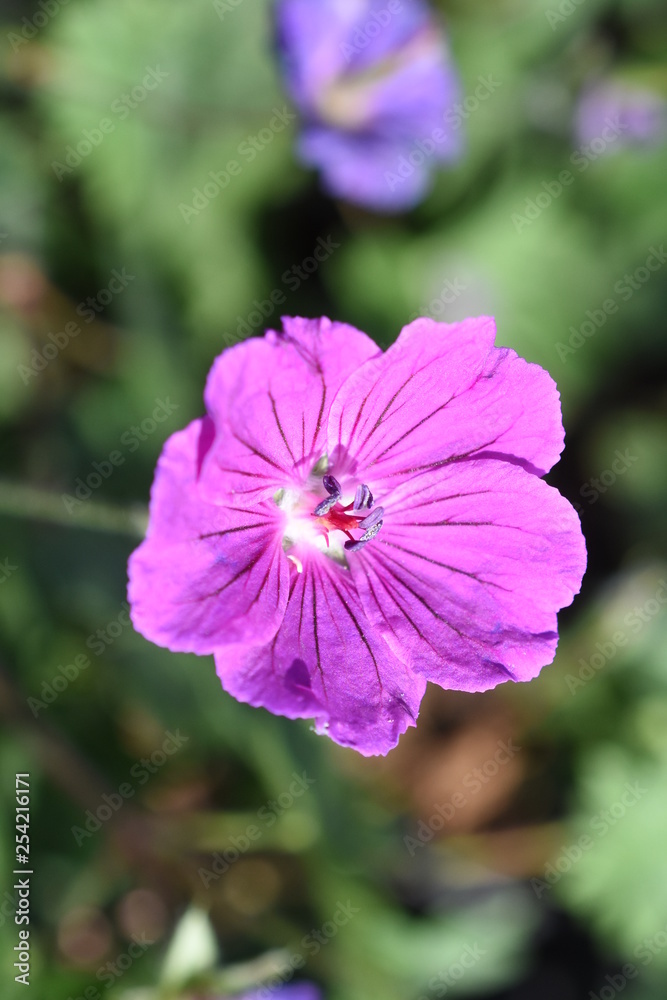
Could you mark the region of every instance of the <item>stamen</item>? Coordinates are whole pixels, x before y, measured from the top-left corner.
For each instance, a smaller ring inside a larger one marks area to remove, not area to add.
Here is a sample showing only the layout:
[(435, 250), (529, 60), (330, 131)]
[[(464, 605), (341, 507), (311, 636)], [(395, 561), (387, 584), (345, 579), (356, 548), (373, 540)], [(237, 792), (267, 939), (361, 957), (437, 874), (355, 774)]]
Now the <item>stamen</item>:
[[(329, 531), (334, 530), (343, 532), (348, 537), (344, 544), (344, 549), (351, 552), (359, 551), (369, 541), (376, 536), (383, 524), (384, 508), (380, 506), (371, 511), (374, 501), (372, 492), (366, 484), (361, 484), (356, 488), (354, 502), (341, 506), (342, 487), (335, 477), (327, 474), (322, 478), (323, 486), (330, 495), (320, 502), (313, 511), (313, 516), (325, 519), (317, 529), (325, 539), (327, 549), (329, 549)], [(363, 535), (357, 541), (350, 533), (350, 529), (363, 529)], [(371, 510), (365, 517), (358, 516), (363, 510)]]
[(364, 545), (378, 534), (383, 524), (381, 519), (366, 530), (360, 539), (354, 542), (348, 541), (345, 542), (344, 547), (347, 551), (354, 552), (360, 551), (364, 546)]
[(328, 493), (332, 495), (336, 495), (337, 498), (340, 498), (342, 492), (340, 484), (333, 475), (325, 475), (323, 478), (323, 484)]
[(338, 501), (338, 497), (334, 496), (321, 501), (316, 507), (313, 512), (314, 515), (319, 517), (327, 514), (335, 505)]
[(313, 512), (315, 516), (322, 516), (328, 513), (335, 505), (339, 500), (341, 496), (341, 487), (338, 481), (332, 475), (325, 475), (323, 478), (323, 484), (325, 488), (331, 496), (318, 504)]
[(375, 526), (378, 522), (382, 522), (384, 515), (384, 508), (380, 506), (376, 508), (366, 517), (360, 522), (359, 526), (364, 529), (369, 529)]
[(361, 510), (365, 508), (371, 509), (373, 505), (373, 496), (369, 488), (366, 484), (362, 484), (357, 487), (353, 504), (353, 510)]

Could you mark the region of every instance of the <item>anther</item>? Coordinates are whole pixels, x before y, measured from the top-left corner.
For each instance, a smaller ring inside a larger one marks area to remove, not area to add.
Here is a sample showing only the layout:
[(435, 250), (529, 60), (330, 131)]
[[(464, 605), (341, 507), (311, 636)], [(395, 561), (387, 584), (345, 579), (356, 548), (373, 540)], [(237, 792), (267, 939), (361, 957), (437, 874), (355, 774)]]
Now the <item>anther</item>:
[(323, 516), (329, 512), (341, 498), (341, 487), (338, 481), (331, 475), (325, 475), (322, 480), (324, 487), (330, 496), (318, 504), (313, 512), (314, 516)]
[[(330, 514), (342, 498), (342, 487), (334, 476), (328, 474), (322, 477), (322, 483), (329, 496), (318, 503), (313, 512), (314, 516), (324, 518), (330, 515), (324, 526), (324, 531), (327, 547), (329, 547), (328, 531), (339, 530), (348, 535), (348, 540), (343, 544), (346, 551), (353, 552), (359, 551), (369, 541), (377, 535), (383, 524), (384, 508), (380, 506), (372, 510), (374, 500), (373, 495), (367, 484), (357, 486), (353, 502)], [(350, 529), (361, 528), (364, 534), (356, 541), (350, 534)], [(364, 518), (359, 516), (364, 511), (369, 511)]]
[(334, 495), (338, 498), (340, 498), (342, 490), (340, 484), (333, 475), (325, 475), (322, 480), (324, 487), (329, 494)]
[(373, 505), (373, 496), (369, 487), (365, 484), (361, 484), (356, 489), (353, 507), (354, 510), (362, 510), (365, 508), (370, 509)]
[(314, 515), (319, 517), (327, 514), (335, 505), (338, 501), (338, 496), (332, 496), (320, 502), (316, 507), (313, 512)]
[(359, 540), (355, 541), (346, 541), (344, 546), (347, 551), (356, 552), (363, 548), (365, 544), (376, 536), (379, 532), (384, 522), (380, 519), (367, 529)]
[(363, 529), (372, 529), (379, 521), (381, 525), (384, 515), (384, 508), (380, 506), (376, 508), (358, 524)]

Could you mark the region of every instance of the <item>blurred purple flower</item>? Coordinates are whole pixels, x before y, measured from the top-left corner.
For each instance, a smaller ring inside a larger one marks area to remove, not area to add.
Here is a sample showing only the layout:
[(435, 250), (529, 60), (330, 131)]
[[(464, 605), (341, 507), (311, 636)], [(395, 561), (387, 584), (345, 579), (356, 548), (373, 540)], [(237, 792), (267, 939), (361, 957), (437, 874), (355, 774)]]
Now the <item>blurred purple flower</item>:
[(575, 126), (578, 139), (581, 144), (588, 144), (602, 135), (604, 129), (610, 122), (620, 128), (620, 139), (609, 147), (609, 152), (632, 145), (654, 145), (664, 141), (667, 136), (667, 101), (656, 92), (644, 87), (627, 84), (619, 80), (605, 80), (589, 87), (580, 99), (575, 116)]
[(267, 998), (275, 997), (275, 1000), (322, 1000), (322, 995), (319, 989), (312, 984), (307, 982), (298, 982), (300, 983), (290, 984), (274, 989), (270, 987), (263, 987), (250, 993), (244, 994), (240, 996), (232, 998), (232, 1000), (267, 1000)]
[(204, 392), (208, 415), (168, 439), (159, 462), (152, 491), (148, 536), (131, 558), (129, 595), (134, 625), (145, 637), (172, 650), (214, 655), (223, 688), (240, 700), (292, 718), (315, 718), (317, 731), (366, 755), (386, 753), (415, 721), (428, 679), (448, 689), (483, 691), (507, 680), (528, 681), (553, 659), (558, 637), (556, 612), (577, 593), (585, 567), (585, 549), (578, 518), (570, 504), (540, 478), (557, 461), (564, 443), (557, 387), (544, 369), (494, 345), (495, 323), (486, 317), (448, 325), (421, 318), (406, 327), (384, 355), (366, 335), (339, 322), (284, 318), (284, 330), (229, 348), (214, 363)]
[(425, 0), (279, 0), (277, 9), (279, 42), (289, 92), (302, 114), (305, 123), (298, 147), (302, 161), (321, 170), (329, 193), (380, 212), (402, 211), (416, 205), (426, 194), (434, 164), (456, 160), (463, 149), (458, 117), (446, 115), (460, 95), (459, 80), (448, 54), (445, 38)]

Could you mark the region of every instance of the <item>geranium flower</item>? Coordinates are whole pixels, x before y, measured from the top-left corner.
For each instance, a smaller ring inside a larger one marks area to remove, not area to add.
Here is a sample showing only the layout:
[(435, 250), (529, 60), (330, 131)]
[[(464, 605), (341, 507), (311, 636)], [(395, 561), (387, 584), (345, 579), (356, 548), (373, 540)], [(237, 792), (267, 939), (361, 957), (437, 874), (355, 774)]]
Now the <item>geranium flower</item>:
[(580, 99), (575, 116), (575, 126), (578, 139), (582, 145), (593, 143), (602, 136), (606, 125), (615, 124), (621, 133), (617, 141), (609, 145), (607, 152), (611, 153), (632, 145), (658, 145), (667, 138), (667, 102), (661, 94), (637, 83), (611, 78), (606, 78), (587, 88)]
[(399, 211), (413, 206), (422, 199), (428, 189), (431, 170), (437, 163), (455, 160), (462, 152), (462, 138), (457, 126), (461, 120), (447, 114), (460, 95), (458, 77), (448, 55), (445, 39), (427, 4), (418, 0), (279, 0), (277, 11), (279, 43), (288, 90), (304, 118), (304, 127), (297, 150), (304, 163), (321, 169), (326, 189), (336, 196), (378, 211)]
[(130, 599), (134, 625), (146, 637), (173, 650), (213, 655), (222, 684), (237, 699), (292, 718), (314, 718), (317, 731), (366, 755), (386, 753), (415, 721), (428, 680), (450, 689), (482, 691), (508, 680), (529, 681), (553, 658), (557, 642), (557, 613), (578, 591), (585, 566), (585, 549), (578, 518), (571, 505), (539, 477), (557, 461), (564, 442), (557, 389), (547, 372), (494, 345), (494, 320), (482, 318), (449, 325), (422, 318), (408, 325), (385, 354), (360, 330), (327, 320), (284, 319), (284, 330), (228, 348), (214, 363), (204, 392), (208, 415), (172, 436), (165, 445), (153, 485), (147, 538), (130, 559)]

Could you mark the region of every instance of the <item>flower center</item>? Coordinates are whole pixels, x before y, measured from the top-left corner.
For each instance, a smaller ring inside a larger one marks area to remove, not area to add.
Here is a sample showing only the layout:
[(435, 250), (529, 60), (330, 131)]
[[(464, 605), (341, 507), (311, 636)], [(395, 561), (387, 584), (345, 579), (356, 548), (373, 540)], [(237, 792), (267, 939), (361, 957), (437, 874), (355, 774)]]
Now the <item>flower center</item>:
[(383, 57), (360, 69), (352, 67), (340, 72), (322, 91), (317, 101), (317, 110), (324, 122), (334, 127), (355, 131), (362, 130), (371, 123), (378, 96), (384, 84), (388, 83), (405, 67), (419, 60), (435, 60), (442, 57), (443, 41), (439, 33), (431, 26), (425, 26), (410, 39), (404, 42)]
[[(291, 549), (304, 543), (311, 545), (338, 562), (347, 567), (346, 553), (359, 551), (379, 532), (383, 524), (384, 510), (381, 506), (375, 506), (370, 488), (364, 484), (358, 486), (353, 499), (347, 504), (342, 503), (342, 489), (340, 484), (332, 475), (323, 475), (322, 482), (328, 497), (319, 501), (314, 490), (303, 493), (289, 490), (281, 490), (274, 497), (275, 503), (285, 512), (285, 524), (283, 536), (283, 549), (301, 571), (300, 562), (296, 554), (289, 555)], [(353, 532), (360, 532), (361, 536), (356, 538)]]
[[(318, 504), (312, 513), (316, 519), (318, 530), (324, 534), (327, 546), (329, 548), (329, 531), (338, 529), (348, 536), (344, 546), (347, 551), (358, 551), (379, 532), (383, 524), (384, 509), (379, 506), (373, 509), (373, 497), (369, 487), (364, 484), (358, 486), (353, 501), (345, 506), (341, 504), (342, 490), (338, 481), (332, 475), (324, 475), (323, 484), (330, 496)], [(358, 540), (349, 533), (353, 529), (360, 529), (364, 532)]]

